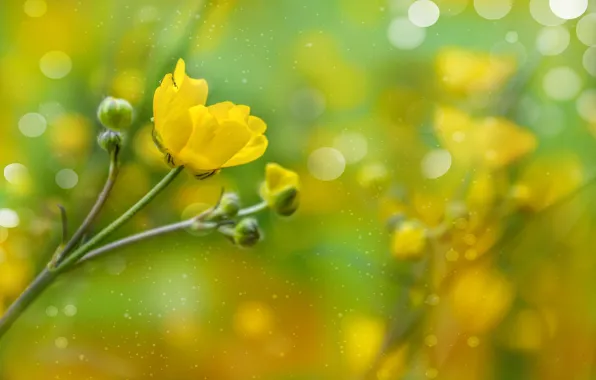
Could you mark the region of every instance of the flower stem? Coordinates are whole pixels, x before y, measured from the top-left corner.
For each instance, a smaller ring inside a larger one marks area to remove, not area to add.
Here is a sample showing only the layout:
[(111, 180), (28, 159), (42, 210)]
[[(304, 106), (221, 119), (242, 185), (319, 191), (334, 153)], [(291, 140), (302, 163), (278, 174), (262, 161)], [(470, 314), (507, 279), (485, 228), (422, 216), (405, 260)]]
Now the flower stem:
[(77, 262), (77, 266), (110, 251), (118, 249), (136, 242), (151, 238), (165, 234), (182, 230), (189, 228), (195, 228), (198, 230), (205, 230), (217, 228), (218, 223), (202, 223), (197, 221), (195, 217), (184, 221), (160, 227), (139, 233), (113, 242), (98, 248), (87, 253)]
[(33, 301), (51, 284), (58, 275), (58, 272), (51, 272), (46, 267), (10, 307), (6, 311), (4, 315), (0, 320), (0, 340), (9, 329), (10, 329), (13, 324)]
[(13, 324), (36, 298), (61, 274), (67, 270), (81, 258), (90, 250), (109, 235), (120, 227), (144, 207), (168, 186), (180, 173), (184, 167), (178, 167), (173, 169), (152, 189), (140, 200), (121, 216), (101, 231), (86, 243), (78, 248), (69, 256), (56, 268), (46, 267), (17, 299), (8, 309), (0, 320), (0, 340)]
[[(190, 228), (203, 231), (217, 229), (223, 233), (222, 229), (225, 227), (222, 222), (218, 223), (212, 222), (203, 222), (204, 218), (215, 208), (211, 208), (197, 216), (190, 219), (156, 228), (126, 237), (90, 251), (85, 254), (71, 269), (77, 267), (82, 263), (86, 262), (106, 253), (140, 241), (152, 238), (158, 236)], [(262, 211), (267, 208), (267, 203), (263, 202), (240, 210), (237, 216), (248, 216)]]
[(266, 201), (257, 204), (240, 210), (237, 215), (238, 217), (242, 217), (254, 214), (264, 210), (268, 207), (268, 205)]
[(181, 166), (173, 169), (155, 186), (141, 199), (127, 211), (117, 219), (101, 231), (87, 242), (76, 250), (61, 263), (55, 270), (61, 272), (70, 266), (74, 264), (93, 248), (108, 236), (119, 228), (143, 208), (149, 203), (171, 183), (180, 173), (184, 168)]
[(68, 254), (76, 247), (97, 217), (105, 204), (115, 184), (119, 171), (118, 155), (120, 149), (116, 147), (110, 154), (110, 164), (108, 177), (104, 186), (98, 197), (96, 202), (83, 222), (63, 249), (53, 260), (54, 265), (59, 265)]

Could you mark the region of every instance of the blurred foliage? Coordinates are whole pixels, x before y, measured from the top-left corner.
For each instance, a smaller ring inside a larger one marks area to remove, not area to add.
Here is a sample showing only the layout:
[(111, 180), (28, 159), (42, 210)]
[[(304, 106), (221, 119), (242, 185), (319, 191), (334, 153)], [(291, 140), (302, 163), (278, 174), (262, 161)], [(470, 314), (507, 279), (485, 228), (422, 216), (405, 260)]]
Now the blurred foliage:
[[(107, 156), (94, 142), (100, 127), (94, 113), (105, 95), (128, 99), (135, 108), (135, 121), (127, 136), (122, 173), (98, 225), (105, 225), (143, 195), (168, 170), (151, 139), (152, 94), (159, 81), (182, 56), (192, 77), (204, 77), (210, 85), (209, 104), (227, 100), (252, 106), (251, 112), (267, 121), (270, 146), (263, 159), (201, 182), (185, 175), (119, 233), (124, 235), (178, 220), (216, 203), (222, 188), (239, 191), (245, 206), (256, 203), (267, 162), (274, 161), (299, 172), (301, 179), (301, 207), (290, 219), (267, 214), (262, 223), (265, 239), (252, 249), (240, 249), (216, 237), (179, 233), (123, 249), (66, 276), (39, 299), (0, 344), (0, 380), (61, 379), (338, 379), (365, 377), (383, 379), (592, 379), (596, 340), (596, 283), (594, 175), (596, 123), (588, 94), (596, 88), (583, 59), (586, 48), (575, 36), (576, 19), (564, 23), (572, 40), (560, 55), (541, 55), (535, 44), (543, 28), (530, 14), (528, 0), (519, 0), (502, 20), (480, 18), (470, 0), (437, 0), (442, 15), (416, 49), (402, 50), (392, 45), (391, 22), (407, 16), (410, 0), (254, 0), (172, 1), (6, 0), (0, 13), (0, 167), (5, 168), (0, 187), (0, 300), (1, 311), (16, 297), (57, 247), (60, 232), (58, 204), (66, 206), (72, 230), (86, 214), (107, 172)], [(565, 97), (570, 81), (555, 81), (560, 90), (553, 94), (545, 78), (558, 68), (572, 69), (583, 93)]]

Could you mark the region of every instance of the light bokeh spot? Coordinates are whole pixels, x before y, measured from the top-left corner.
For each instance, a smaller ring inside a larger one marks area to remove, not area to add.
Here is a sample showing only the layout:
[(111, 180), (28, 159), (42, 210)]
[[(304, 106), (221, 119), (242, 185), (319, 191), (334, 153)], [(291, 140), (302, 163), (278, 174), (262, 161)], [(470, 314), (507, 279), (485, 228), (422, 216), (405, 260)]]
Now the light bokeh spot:
[(549, 0), (549, 5), (553, 13), (557, 16), (563, 19), (574, 19), (579, 17), (585, 13), (588, 7), (588, 0)]
[(450, 153), (446, 150), (442, 149), (438, 149), (428, 152), (423, 158), (421, 163), (421, 167), (422, 173), (425, 178), (432, 179), (436, 179), (446, 174), (449, 170), (451, 166), (452, 162), (452, 157)]
[(504, 17), (511, 11), (512, 7), (512, 0), (474, 0), (474, 7), (479, 16), (489, 20), (496, 20), (500, 19)]
[(11, 163), (4, 168), (4, 176), (6, 180), (10, 183), (14, 185), (19, 185), (25, 183), (27, 180), (29, 175), (27, 167), (22, 164), (18, 163)]
[(20, 118), (18, 125), (20, 131), (24, 136), (32, 138), (41, 136), (45, 131), (47, 127), (47, 123), (45, 118), (41, 114), (35, 113), (27, 113)]
[(576, 33), (579, 40), (584, 44), (588, 46), (596, 46), (596, 13), (590, 13), (579, 20), (576, 27)]
[(570, 42), (570, 33), (565, 27), (559, 26), (553, 26), (549, 27), (544, 27), (539, 33), (536, 42), (537, 50), (543, 55), (548, 56), (552, 56), (560, 54), (566, 50)]
[(368, 144), (366, 138), (361, 134), (357, 132), (345, 132), (336, 137), (334, 141), (334, 147), (342, 153), (347, 163), (353, 164), (358, 162), (366, 156), (368, 151)]
[(409, 7), (408, 12), (408, 17), (411, 22), (415, 25), (419, 27), (429, 27), (435, 24), (438, 20), (440, 16), (440, 10), (436, 3), (430, 0), (417, 0)]
[(336, 149), (328, 147), (324, 147), (316, 150), (311, 153), (308, 159), (308, 169), (311, 174), (314, 177), (322, 181), (331, 181), (340, 177), (344, 172), (346, 164), (346, 160), (340, 151)]
[(563, 24), (566, 21), (553, 13), (549, 5), (549, 0), (530, 0), (530, 12), (532, 17), (540, 24), (546, 26), (555, 26)]
[(426, 37), (426, 29), (415, 25), (407, 18), (395, 18), (390, 24), (388, 30), (388, 38), (391, 44), (398, 49), (407, 50), (411, 50), (421, 46)]
[(582, 60), (584, 69), (591, 75), (596, 77), (596, 47), (591, 47), (586, 50), (586, 51), (583, 56)]
[(20, 222), (20, 220), (19, 216), (16, 211), (6, 208), (2, 208), (4, 209), (0, 209), (0, 227), (9, 228), (14, 228), (18, 226)]
[(544, 76), (543, 85), (544, 90), (549, 97), (555, 100), (563, 101), (570, 100), (576, 97), (580, 91), (582, 86), (582, 81), (578, 74), (572, 69), (569, 67), (563, 66), (561, 67), (553, 68)]
[(588, 89), (583, 92), (578, 98), (576, 104), (577, 109), (579, 116), (586, 121), (592, 123), (596, 123), (596, 89)]
[(53, 79), (59, 79), (63, 78), (71, 72), (72, 66), (72, 62), (70, 57), (65, 53), (61, 51), (50, 51), (43, 56), (40, 60), (39, 65), (42, 72), (46, 77)]
[(71, 169), (62, 169), (56, 174), (55, 179), (57, 185), (61, 188), (65, 189), (69, 189), (73, 188), (77, 185), (78, 181), (78, 176), (76, 172)]
[(47, 3), (43, 0), (27, 0), (23, 5), (23, 10), (27, 16), (35, 18), (43, 16), (47, 10)]

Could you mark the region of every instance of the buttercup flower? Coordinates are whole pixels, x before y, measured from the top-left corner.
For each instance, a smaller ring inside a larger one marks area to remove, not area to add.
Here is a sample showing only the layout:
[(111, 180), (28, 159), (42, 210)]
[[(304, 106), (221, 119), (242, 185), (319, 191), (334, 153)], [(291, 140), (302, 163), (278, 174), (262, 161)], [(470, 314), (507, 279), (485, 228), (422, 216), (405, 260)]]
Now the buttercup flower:
[(266, 167), (266, 179), (261, 188), (261, 196), (269, 205), (274, 210), (281, 215), (288, 216), (294, 213), (297, 209), (299, 205), (299, 191), (300, 183), (298, 174), (275, 163), (269, 163)]
[(205, 106), (209, 87), (204, 79), (191, 79), (185, 72), (185, 62), (180, 58), (173, 74), (167, 74), (154, 94), (154, 138), (159, 148), (165, 153), (168, 163), (173, 166), (185, 166), (200, 178), (207, 177), (222, 168), (244, 164), (259, 158), (266, 150), (268, 143), (267, 138), (263, 135), (267, 126), (260, 118), (250, 115), (250, 107), (242, 105), (236, 105), (230, 102), (219, 103), (209, 107)]

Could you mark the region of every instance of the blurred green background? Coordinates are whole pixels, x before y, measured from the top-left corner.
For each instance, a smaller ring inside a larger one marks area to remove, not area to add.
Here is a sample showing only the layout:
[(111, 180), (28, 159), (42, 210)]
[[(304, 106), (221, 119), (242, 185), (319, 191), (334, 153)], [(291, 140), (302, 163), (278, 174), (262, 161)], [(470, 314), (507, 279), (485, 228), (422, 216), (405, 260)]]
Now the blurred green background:
[(180, 220), (216, 201), (222, 188), (238, 191), (245, 206), (259, 202), (258, 190), (266, 162), (277, 162), (301, 174), (302, 206), (290, 219), (266, 213), (258, 217), (266, 238), (253, 249), (239, 249), (217, 234), (198, 236), (184, 232), (148, 241), (117, 251), (59, 279), (27, 312), (0, 344), (0, 379), (509, 379), (594, 379), (596, 354), (596, 209), (594, 181), (596, 156), (596, 3), (578, 0), (540, 0), (260, 0), (178, 1), (4, 0), (0, 6), (0, 162), (5, 174), (0, 183), (0, 311), (4, 310), (47, 261), (60, 241), (59, 203), (67, 208), (71, 230), (84, 218), (105, 178), (108, 159), (94, 141), (100, 129), (94, 110), (106, 95), (125, 98), (135, 106), (135, 123), (127, 133), (121, 177), (96, 227), (107, 224), (143, 195), (168, 171), (151, 139), (152, 95), (160, 80), (183, 57), (189, 76), (209, 81), (209, 104), (228, 100), (248, 106), (268, 123), (269, 148), (263, 159), (228, 170), (204, 182), (185, 175), (117, 234), (121, 236)]

